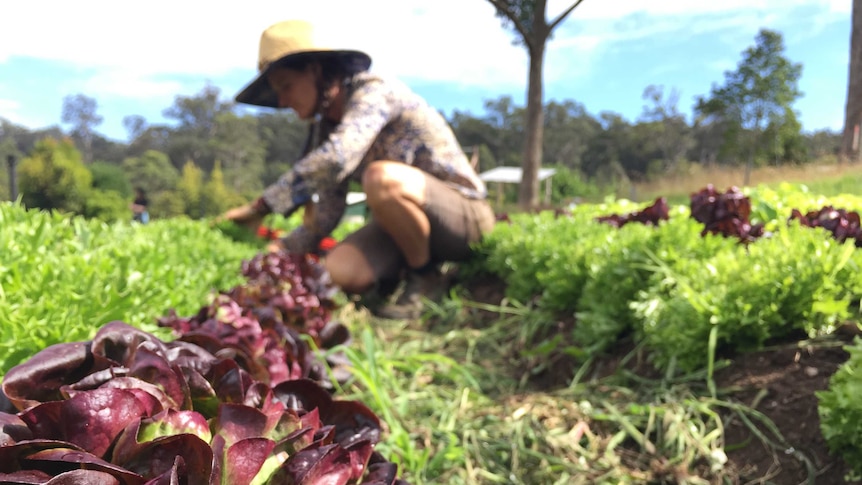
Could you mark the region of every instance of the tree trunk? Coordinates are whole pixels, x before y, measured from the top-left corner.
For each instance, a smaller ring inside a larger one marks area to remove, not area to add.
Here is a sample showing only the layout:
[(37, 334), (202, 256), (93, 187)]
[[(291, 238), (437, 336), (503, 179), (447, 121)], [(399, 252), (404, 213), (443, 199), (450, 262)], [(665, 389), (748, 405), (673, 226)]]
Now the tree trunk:
[(542, 159), (542, 145), (544, 124), (543, 93), (542, 76), (544, 55), (548, 28), (544, 21), (544, 15), (537, 15), (539, 26), (534, 24), (534, 28), (538, 27), (544, 30), (535, 30), (534, 44), (529, 51), (530, 62), (527, 101), (526, 116), (526, 136), (524, 152), (522, 163), (522, 177), (519, 189), (519, 207), (524, 210), (537, 208), (539, 200), (539, 182), (538, 175)]
[(93, 162), (92, 147), (92, 133), (88, 132), (82, 134), (84, 149), (83, 158), (84, 164), (89, 164)]
[(753, 152), (750, 152), (747, 158), (744, 168), (743, 187), (746, 187), (750, 185), (750, 180), (753, 164), (753, 160), (754, 156)]
[(859, 156), (860, 133), (856, 131), (862, 120), (862, 0), (853, 0), (852, 13), (852, 28), (850, 44), (849, 77), (842, 147), (842, 153), (843, 157), (852, 161), (858, 160)]

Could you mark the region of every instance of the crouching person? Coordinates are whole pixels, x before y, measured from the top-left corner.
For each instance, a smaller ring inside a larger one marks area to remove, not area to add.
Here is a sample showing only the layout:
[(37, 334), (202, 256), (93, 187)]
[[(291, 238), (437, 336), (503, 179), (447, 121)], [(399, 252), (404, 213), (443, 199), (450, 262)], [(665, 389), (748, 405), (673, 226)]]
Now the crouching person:
[(462, 261), (471, 255), (471, 246), (494, 226), (494, 214), (486, 199), (486, 188), (463, 152), (450, 126), (438, 111), (402, 83), (369, 72), (371, 57), (360, 51), (327, 49), (314, 43), (310, 24), (300, 21), (285, 21), (267, 28), (261, 36), (258, 62), (260, 74), (236, 96), (237, 103), (291, 109), (302, 119), (310, 122), (308, 141), (301, 159), (253, 203), (226, 211), (223, 217), (255, 228), (264, 216), (272, 212), (288, 215), (300, 207), (307, 207), (305, 223), (280, 240), (284, 251), (308, 253), (337, 226), (345, 211), (349, 182), (360, 181), (370, 213), (370, 222), (344, 239), (326, 255), (324, 263), (334, 283), (347, 293), (368, 296), (388, 294), (397, 281), (404, 283), (397, 299), (371, 308), (378, 316), (389, 318), (416, 318), (421, 314), (423, 298), (438, 300), (445, 289), (440, 264), (449, 261)]

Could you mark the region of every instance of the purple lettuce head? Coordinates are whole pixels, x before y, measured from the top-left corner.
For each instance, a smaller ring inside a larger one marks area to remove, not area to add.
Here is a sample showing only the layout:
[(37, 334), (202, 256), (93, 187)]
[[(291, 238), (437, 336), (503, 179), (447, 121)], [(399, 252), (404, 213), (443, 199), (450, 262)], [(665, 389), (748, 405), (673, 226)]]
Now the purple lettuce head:
[(307, 334), (317, 348), (345, 344), (350, 337), (345, 328), (329, 320), (334, 292), (321, 267), (304, 257), (281, 255), (262, 255), (244, 265), (243, 272), (251, 281), (219, 296), (192, 318), (179, 318), (173, 313), (159, 322), (178, 332), (178, 339), (169, 343), (119, 321), (102, 326), (91, 341), (57, 344), (43, 350), (9, 371), (2, 382), (0, 421), (0, 483), (51, 484), (191, 485), (271, 483), (400, 485), (396, 467), (373, 450), (380, 437), (381, 423), (372, 411), (359, 402), (336, 400), (323, 386), (324, 367), (302, 336)]

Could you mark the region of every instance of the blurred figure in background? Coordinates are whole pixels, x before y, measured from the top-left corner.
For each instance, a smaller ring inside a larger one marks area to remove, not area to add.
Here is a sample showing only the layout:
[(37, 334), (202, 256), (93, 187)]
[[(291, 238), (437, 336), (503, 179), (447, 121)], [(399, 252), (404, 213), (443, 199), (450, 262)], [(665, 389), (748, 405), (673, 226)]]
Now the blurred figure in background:
[(133, 213), (133, 220), (143, 224), (147, 224), (149, 220), (148, 205), (148, 200), (145, 191), (139, 186), (135, 188), (135, 197), (130, 207)]

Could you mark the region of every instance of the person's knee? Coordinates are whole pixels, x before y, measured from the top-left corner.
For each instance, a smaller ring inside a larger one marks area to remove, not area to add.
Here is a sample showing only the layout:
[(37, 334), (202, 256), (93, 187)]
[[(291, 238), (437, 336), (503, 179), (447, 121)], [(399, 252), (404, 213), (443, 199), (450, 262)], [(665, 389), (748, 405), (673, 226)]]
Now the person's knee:
[(392, 172), (390, 164), (386, 162), (374, 162), (369, 165), (363, 173), (362, 182), (363, 189), (366, 194), (366, 203), (372, 207), (378, 204), (392, 199), (400, 188), (399, 183), (396, 178), (392, 176)]
[(361, 294), (369, 290), (374, 284), (373, 277), (356, 267), (355, 262), (343, 257), (335, 248), (324, 260), (324, 266), (330, 276), (331, 282), (347, 294)]

